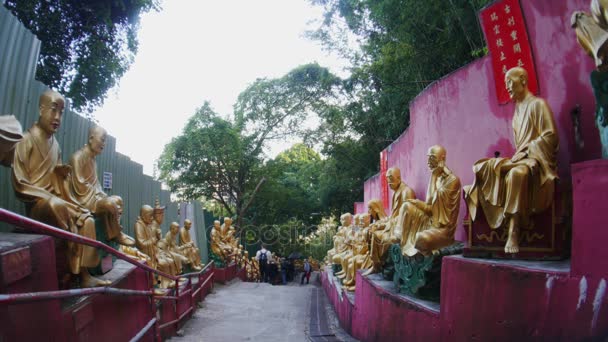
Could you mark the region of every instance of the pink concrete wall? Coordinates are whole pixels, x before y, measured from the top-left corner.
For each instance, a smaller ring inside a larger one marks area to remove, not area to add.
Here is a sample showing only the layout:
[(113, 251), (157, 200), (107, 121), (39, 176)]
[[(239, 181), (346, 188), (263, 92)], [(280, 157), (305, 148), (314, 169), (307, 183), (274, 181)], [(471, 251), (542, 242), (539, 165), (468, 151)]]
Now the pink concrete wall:
[[(500, 106), (497, 102), (490, 57), (486, 56), (460, 69), (429, 86), (410, 104), (411, 126), (387, 148), (389, 167), (398, 166), (401, 170), (403, 180), (415, 191), (418, 198), (425, 198), (429, 173), (426, 166), (426, 151), (431, 145), (440, 144), (448, 149), (448, 165), (460, 178), (463, 185), (473, 183), (472, 166), (477, 159), (493, 156), (494, 151), (500, 151), (503, 156), (512, 156), (513, 146), (511, 123), (513, 104)], [(599, 158), (601, 153), (599, 140), (593, 120), (594, 100), (588, 78), (593, 66), (592, 61), (578, 45), (573, 31), (569, 26), (570, 16), (573, 11), (589, 8), (589, 0), (556, 1), (552, 0), (521, 0), (522, 7), (534, 56), (540, 89), (540, 96), (546, 99), (553, 110), (558, 128), (560, 138), (559, 173), (563, 183), (568, 185), (570, 176), (570, 163)], [(585, 145), (583, 151), (577, 151), (574, 146), (570, 111), (578, 103), (582, 108), (582, 126)], [(364, 197), (366, 201), (380, 193), (379, 184), (374, 177), (364, 184)], [(456, 239), (465, 240), (464, 230), (458, 229)], [(464, 200), (461, 204), (460, 218), (461, 223), (465, 210)]]
[(572, 250), (572, 275), (608, 279), (608, 250), (605, 245), (608, 240), (608, 232), (604, 215), (608, 207), (608, 160), (602, 159), (573, 164), (572, 168), (573, 190), (573, 215)]
[(365, 203), (366, 202), (355, 202), (354, 205), (354, 214), (359, 214), (366, 213), (367, 211), (367, 207)]
[(364, 200), (365, 206), (371, 199), (377, 199), (382, 200), (381, 187), (381, 179), (379, 173), (378, 175), (373, 176), (365, 181), (364, 186)]

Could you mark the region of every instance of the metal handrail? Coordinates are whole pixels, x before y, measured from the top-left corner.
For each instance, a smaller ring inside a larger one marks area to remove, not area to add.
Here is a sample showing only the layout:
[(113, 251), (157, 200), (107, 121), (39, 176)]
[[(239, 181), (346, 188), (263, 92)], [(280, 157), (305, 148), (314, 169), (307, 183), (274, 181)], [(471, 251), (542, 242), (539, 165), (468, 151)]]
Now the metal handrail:
[(147, 271), (168, 278), (177, 282), (180, 278), (155, 269), (147, 265), (141, 263), (121, 252), (101, 242), (63, 230), (41, 222), (25, 217), (2, 208), (0, 208), (0, 221), (15, 225), (37, 233), (47, 235), (98, 248), (104, 250), (104, 251)]
[(65, 290), (24, 293), (4, 294), (0, 294), (0, 304), (12, 304), (33, 302), (47, 300), (73, 297), (96, 294), (101, 294), (129, 296), (149, 296), (153, 295), (153, 291), (132, 290), (124, 289), (120, 289), (109, 287), (97, 287), (95, 288), (73, 289)]
[[(7, 294), (0, 294), (0, 304), (15, 304), (95, 294), (126, 296), (148, 296), (154, 299), (172, 299), (176, 300), (187, 294), (192, 293), (192, 289), (186, 290), (183, 294), (179, 295), (179, 279), (185, 277), (189, 278), (200, 275), (214, 265), (213, 261), (209, 262), (202, 270), (177, 276), (173, 276), (161, 271), (157, 270), (135, 260), (129, 256), (101, 242), (69, 232), (9, 211), (0, 207), (0, 221), (6, 222), (35, 233), (47, 235), (57, 238), (64, 239), (101, 249), (145, 271), (176, 281), (175, 296), (154, 296), (154, 290), (146, 291), (122, 289), (103, 287), (40, 292)], [(134, 336), (132, 341), (138, 341), (153, 325), (158, 327), (156, 339), (160, 338), (159, 333), (161, 329), (169, 325), (179, 323), (194, 307), (190, 307), (177, 319), (159, 326), (156, 317), (149, 321), (147, 325)], [(213, 276), (211, 274), (199, 287), (192, 296), (199, 292)]]

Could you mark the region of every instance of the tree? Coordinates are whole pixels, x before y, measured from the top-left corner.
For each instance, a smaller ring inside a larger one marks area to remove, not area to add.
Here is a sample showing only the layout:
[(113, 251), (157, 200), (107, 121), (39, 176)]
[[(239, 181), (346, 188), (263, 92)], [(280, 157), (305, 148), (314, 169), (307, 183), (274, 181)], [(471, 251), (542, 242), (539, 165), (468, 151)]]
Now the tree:
[(278, 155), (274, 159), (267, 162), (261, 168), (260, 172), (267, 178), (267, 182), (259, 193), (255, 203), (251, 208), (250, 222), (256, 225), (267, 225), (296, 220), (307, 226), (318, 223), (324, 210), (319, 197), (319, 179), (321, 178), (323, 162), (319, 154), (309, 147), (299, 142)]
[(159, 10), (159, 0), (104, 0), (100, 1), (60, 0), (35, 1), (31, 0), (5, 0), (4, 5), (31, 31), (42, 41), (36, 76), (38, 80), (66, 95), (72, 100), (75, 109), (89, 112), (103, 103), (107, 91), (115, 85), (128, 69), (137, 51), (138, 44), (137, 33), (140, 15), (151, 10)]
[(235, 108), (234, 119), (230, 121), (219, 117), (206, 102), (188, 122), (182, 134), (166, 146), (158, 162), (159, 178), (167, 183), (181, 198), (188, 199), (211, 198), (221, 203), (230, 215), (237, 217), (237, 227), (242, 228), (243, 219), (253, 199), (265, 179), (261, 167), (263, 149), (269, 141), (284, 138), (291, 135), (303, 133), (302, 123), (309, 115), (322, 108), (323, 100), (333, 96), (339, 80), (326, 69), (316, 64), (308, 64), (296, 68), (279, 79), (258, 79), (239, 95)]

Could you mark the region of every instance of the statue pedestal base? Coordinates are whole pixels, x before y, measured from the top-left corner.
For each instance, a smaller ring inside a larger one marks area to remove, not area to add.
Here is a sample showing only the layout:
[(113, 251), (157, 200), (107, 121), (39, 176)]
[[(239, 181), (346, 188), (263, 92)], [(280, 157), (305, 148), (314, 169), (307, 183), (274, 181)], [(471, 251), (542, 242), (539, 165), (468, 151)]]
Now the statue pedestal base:
[(442, 261), (444, 256), (458, 254), (462, 253), (464, 244), (456, 241), (453, 245), (440, 249), (437, 254), (426, 256), (419, 253), (411, 257), (403, 255), (399, 244), (395, 244), (390, 247), (389, 254), (394, 266), (393, 282), (398, 292), (434, 301), (439, 301), (440, 294), (441, 272)]
[(217, 268), (217, 266), (214, 270), (215, 273), (214, 278), (214, 282), (224, 284), (236, 278), (237, 274), (237, 267), (235, 263), (231, 263), (231, 264), (223, 268)]
[(532, 229), (520, 229), (519, 253), (511, 254), (504, 253), (504, 247), (508, 236), (506, 226), (495, 229), (490, 228), (481, 209), (478, 209), (476, 220), (472, 223), (467, 211), (464, 227), (467, 234), (468, 246), (464, 248), (463, 255), (466, 257), (527, 260), (560, 260), (569, 257), (571, 228), (571, 192), (565, 184), (557, 184), (554, 202), (551, 207), (539, 214), (532, 217)]

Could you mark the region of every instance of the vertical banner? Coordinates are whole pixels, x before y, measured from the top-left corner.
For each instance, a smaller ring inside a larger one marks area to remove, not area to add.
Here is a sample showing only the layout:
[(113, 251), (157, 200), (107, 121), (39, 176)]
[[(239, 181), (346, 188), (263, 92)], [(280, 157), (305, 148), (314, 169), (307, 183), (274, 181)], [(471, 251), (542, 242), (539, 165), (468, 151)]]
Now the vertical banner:
[(388, 185), (386, 177), (386, 173), (388, 169), (388, 155), (386, 150), (382, 150), (380, 154), (380, 167), (381, 189), (382, 202), (386, 211), (389, 209), (389, 196)]
[(520, 7), (519, 0), (500, 0), (482, 10), (480, 16), (482, 26), (491, 58), (494, 72), (496, 89), (499, 103), (503, 104), (510, 101), (509, 95), (506, 89), (504, 81), (504, 76), (509, 69), (518, 66), (523, 67), (528, 72), (529, 78), (528, 86), (532, 93), (538, 94), (538, 83), (531, 48), (529, 41), (524, 18)]

